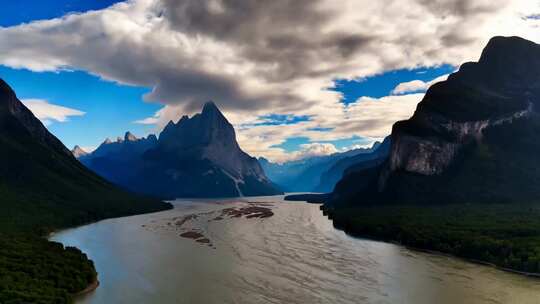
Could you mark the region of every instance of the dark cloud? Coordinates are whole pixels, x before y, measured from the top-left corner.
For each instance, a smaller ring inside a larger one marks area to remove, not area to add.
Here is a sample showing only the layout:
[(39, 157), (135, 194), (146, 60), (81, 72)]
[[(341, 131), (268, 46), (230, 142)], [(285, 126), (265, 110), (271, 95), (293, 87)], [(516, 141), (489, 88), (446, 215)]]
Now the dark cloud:
[(261, 74), (267, 81), (281, 82), (300, 77), (305, 77), (327, 71), (319, 71), (314, 63), (326, 61), (330, 58), (350, 58), (367, 46), (372, 37), (364, 34), (348, 33), (346, 29), (324, 32), (320, 30), (340, 16), (330, 11), (319, 8), (321, 0), (275, 0), (269, 1), (247, 0), (242, 1), (230, 0), (201, 1), (197, 0), (163, 0), (165, 15), (175, 30), (192, 34), (212, 37), (218, 40), (237, 45), (246, 59), (254, 61), (262, 65)]

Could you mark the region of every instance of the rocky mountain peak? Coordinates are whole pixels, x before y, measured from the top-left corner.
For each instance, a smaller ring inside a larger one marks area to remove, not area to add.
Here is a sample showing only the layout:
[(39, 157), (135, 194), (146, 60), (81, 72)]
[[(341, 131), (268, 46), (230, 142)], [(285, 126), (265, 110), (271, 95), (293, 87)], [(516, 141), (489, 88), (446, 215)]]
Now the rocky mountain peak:
[(75, 156), (75, 158), (79, 158), (83, 156), (88, 155), (89, 154), (80, 147), (81, 146), (76, 145), (71, 152), (72, 152), (73, 156)]
[(128, 142), (137, 141), (138, 139), (137, 137), (130, 132), (129, 131), (125, 133), (124, 137), (124, 141)]
[(213, 101), (209, 101), (205, 103), (202, 110), (203, 115), (204, 113), (219, 112), (221, 113), (217, 106), (216, 105)]
[(205, 105), (200, 113), (191, 117), (183, 116), (176, 124), (171, 120), (160, 134), (159, 139), (154, 135), (130, 143), (127, 134), (124, 142), (101, 147), (83, 159), (83, 163), (114, 182), (132, 190), (154, 195), (164, 195), (168, 197), (219, 196), (217, 197), (273, 194), (281, 193), (267, 178), (257, 160), (241, 150), (236, 140), (234, 128), (221, 113), (215, 104), (210, 102)]

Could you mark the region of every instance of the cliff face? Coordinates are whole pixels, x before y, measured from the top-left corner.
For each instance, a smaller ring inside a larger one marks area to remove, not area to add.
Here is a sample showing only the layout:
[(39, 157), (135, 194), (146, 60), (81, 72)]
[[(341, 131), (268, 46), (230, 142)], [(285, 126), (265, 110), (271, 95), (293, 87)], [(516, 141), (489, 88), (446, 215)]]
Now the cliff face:
[(463, 148), (472, 143), (481, 143), (484, 130), (488, 128), (505, 124), (510, 123), (517, 119), (529, 117), (533, 114), (533, 102), (528, 102), (527, 108), (515, 111), (499, 117), (475, 121), (455, 121), (438, 114), (419, 112), (415, 113), (414, 119), (422, 121), (422, 126), (436, 134), (445, 135), (441, 137), (433, 136), (424, 137), (412, 134), (398, 124), (391, 135), (395, 140), (390, 154), (389, 165), (389, 171), (395, 171), (399, 170), (426, 175), (433, 175), (443, 173), (462, 150)]
[[(375, 189), (352, 194), (344, 185), (355, 185), (351, 177), (341, 183), (341, 194), (348, 193), (347, 200), (359, 199), (363, 196), (369, 201), (406, 202), (456, 202), (461, 200), (476, 201), (509, 201), (511, 195), (502, 193), (517, 191), (515, 181), (522, 181), (528, 195), (525, 199), (540, 195), (540, 191), (530, 179), (536, 180), (534, 165), (538, 147), (533, 142), (540, 138), (536, 135), (540, 103), (540, 45), (517, 37), (495, 37), (488, 43), (478, 62), (464, 64), (444, 82), (437, 83), (430, 88), (410, 119), (395, 123), (391, 134), (392, 144), (390, 155), (386, 163), (377, 170), (372, 170), (369, 179)], [(518, 139), (529, 135), (527, 143)], [(339, 192), (334, 196), (344, 198)], [(480, 181), (472, 181), (473, 175)], [(524, 156), (523, 151), (529, 152)]]

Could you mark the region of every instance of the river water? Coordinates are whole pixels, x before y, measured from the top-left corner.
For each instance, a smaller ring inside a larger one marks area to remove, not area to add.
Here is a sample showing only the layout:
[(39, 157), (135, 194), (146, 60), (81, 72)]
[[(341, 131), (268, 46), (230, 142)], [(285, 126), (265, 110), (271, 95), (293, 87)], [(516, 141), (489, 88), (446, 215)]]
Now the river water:
[[(175, 209), (163, 212), (108, 220), (56, 233), (50, 238), (66, 245), (78, 247), (94, 261), (99, 275), (100, 286), (96, 291), (77, 299), (77, 303), (366, 303), (540, 303), (540, 280), (512, 274), (453, 258), (413, 251), (396, 245), (351, 237), (333, 227), (331, 222), (323, 216), (316, 205), (298, 202), (284, 202), (280, 196), (216, 201), (194, 200), (178, 200), (173, 202)], [(271, 210), (273, 216), (260, 218), (238, 213), (250, 206)]]

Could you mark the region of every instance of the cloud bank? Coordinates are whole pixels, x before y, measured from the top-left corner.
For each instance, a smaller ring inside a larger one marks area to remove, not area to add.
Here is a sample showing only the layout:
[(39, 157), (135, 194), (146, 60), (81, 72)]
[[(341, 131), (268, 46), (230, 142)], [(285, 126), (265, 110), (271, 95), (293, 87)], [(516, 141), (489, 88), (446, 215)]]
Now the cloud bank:
[(70, 108), (49, 103), (48, 101), (39, 99), (24, 99), (22, 101), (25, 106), (32, 111), (32, 112), (37, 118), (41, 120), (44, 125), (49, 125), (55, 121), (58, 122), (65, 122), (69, 120), (69, 117), (76, 116), (82, 116), (86, 113), (79, 110)]
[[(0, 64), (15, 68), (24, 68), (36, 71), (51, 71), (81, 69), (105, 79), (124, 84), (148, 87), (153, 90), (143, 97), (147, 102), (157, 102), (165, 106), (152, 117), (141, 117), (140, 123), (155, 124), (160, 127), (184, 114), (199, 110), (204, 101), (214, 100), (236, 126), (254, 123), (262, 116), (270, 114), (309, 116), (312, 120), (295, 124), (296, 132), (285, 126), (283, 134), (276, 134), (263, 125), (239, 130), (241, 145), (252, 154), (272, 156), (271, 142), (284, 141), (286, 134), (299, 132), (315, 141), (331, 136), (326, 132), (308, 131), (314, 128), (331, 128), (333, 139), (343, 136), (384, 136), (392, 123), (385, 117), (406, 118), (414, 107), (409, 96), (403, 104), (395, 96), (380, 100), (383, 105), (375, 105), (376, 101), (362, 98), (351, 106), (342, 105), (340, 93), (327, 90), (335, 79), (357, 79), (395, 69), (436, 66), (442, 64), (458, 65), (462, 62), (476, 59), (489, 38), (495, 35), (518, 35), (540, 42), (539, 18), (528, 18), (540, 11), (540, 2), (528, 0), (406, 0), (396, 1), (346, 0), (338, 2), (327, 0), (280, 0), (268, 1), (246, 0), (131, 0), (102, 10), (0, 29)], [(402, 94), (426, 85), (416, 82), (393, 92)], [(253, 132), (264, 141), (254, 143), (247, 139)], [(388, 109), (387, 104), (397, 105), (395, 109)], [(374, 111), (392, 111), (387, 115)]]

